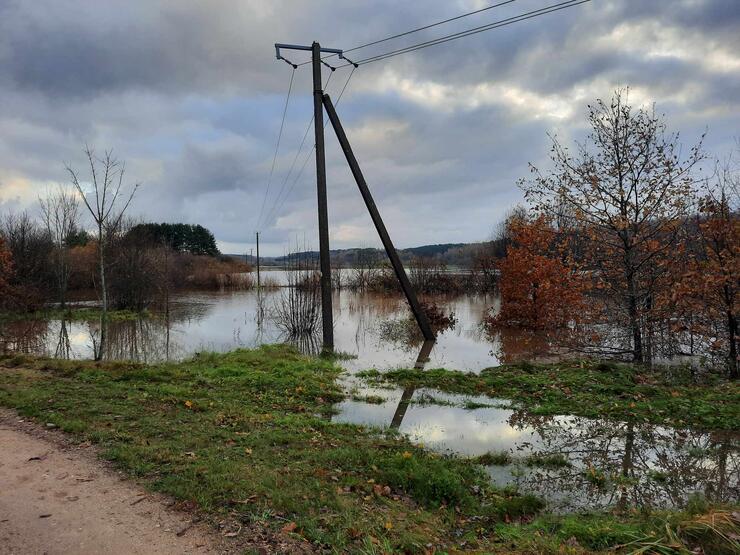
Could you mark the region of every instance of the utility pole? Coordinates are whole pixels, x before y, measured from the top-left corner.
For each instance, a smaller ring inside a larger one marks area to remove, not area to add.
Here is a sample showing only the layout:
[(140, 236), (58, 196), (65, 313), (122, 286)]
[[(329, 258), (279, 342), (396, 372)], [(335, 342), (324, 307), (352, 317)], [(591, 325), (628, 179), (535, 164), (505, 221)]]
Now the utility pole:
[(333, 54), (338, 55), (340, 59), (346, 59), (341, 49), (322, 48), (318, 42), (314, 42), (311, 46), (275, 43), (276, 58), (287, 63), (295, 69), (299, 66), (283, 56), (281, 50), (311, 51), (312, 62), (315, 143), (316, 157), (317, 189), (319, 234), (320, 268), (321, 278), (320, 282), (322, 305), (322, 331), (323, 335), (322, 350), (326, 352), (332, 352), (334, 348), (332, 303), (331, 288), (331, 270), (329, 246), (328, 218), (324, 134), (322, 77), (321, 72), (321, 64), (326, 63), (321, 60), (321, 54)]
[(259, 232), (256, 232), (256, 242), (257, 264), (257, 287), (258, 293), (260, 290), (260, 262), (259, 239)]
[(322, 53), (334, 54), (357, 67), (358, 65), (345, 57), (340, 49), (322, 48), (318, 42), (313, 42), (312, 46), (275, 43), (276, 58), (289, 64), (296, 70), (299, 66), (284, 57), (281, 50), (310, 51), (312, 56), (314, 115), (318, 210), (321, 286), (323, 346), (323, 351), (333, 351), (334, 347), (331, 284), (331, 273), (328, 219), (323, 111), (326, 109), (361, 193), (399, 281), (425, 340), (433, 341), (435, 336), (409, 281), (401, 262), (372, 197), (329, 97), (323, 94), (321, 68), (322, 63), (335, 70), (320, 58)]
[(312, 51), (314, 118), (318, 211), (321, 286), (322, 314), (323, 350), (331, 352), (334, 348), (330, 252), (328, 226), (328, 215), (326, 181), (324, 130), (323, 98), (321, 65), (321, 48), (319, 42), (313, 42)]

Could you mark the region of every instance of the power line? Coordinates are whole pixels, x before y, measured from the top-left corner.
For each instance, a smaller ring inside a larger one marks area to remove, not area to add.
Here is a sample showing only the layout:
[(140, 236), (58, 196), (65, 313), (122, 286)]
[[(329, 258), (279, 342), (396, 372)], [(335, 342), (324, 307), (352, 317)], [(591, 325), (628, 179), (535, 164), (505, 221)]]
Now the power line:
[(264, 210), (276, 164), (276, 160), (280, 144), (283, 131), (290, 97), (292, 90), (296, 68), (293, 67), (290, 78), (288, 90), (285, 101), (280, 128), (274, 154), (270, 172), (261, 209), (259, 215), (256, 228), (259, 229), (259, 226)]
[[(277, 198), (274, 206), (273, 204), (273, 210), (270, 211), (270, 215), (265, 222), (266, 223), (270, 220), (273, 214), (280, 214), (280, 212), (293, 191), (293, 189), (303, 173), (316, 147), (316, 145), (314, 144), (303, 162), (300, 170), (291, 184), (282, 201), (277, 209), (275, 209), (275, 205), (277, 205)], [(339, 93), (336, 104), (339, 105), (339, 102), (342, 98), (352, 76), (357, 68), (353, 67), (346, 80), (342, 89)], [(300, 154), (300, 148), (293, 161), (294, 165)], [(312, 117), (308, 127), (310, 130), (313, 119)], [(285, 181), (287, 182), (289, 176), (286, 176)], [(328, 117), (324, 124), (325, 126), (328, 121)], [(305, 133), (302, 139), (306, 139)], [(303, 142), (301, 142), (301, 148), (303, 148)]]
[[(282, 200), (276, 209), (274, 205), (269, 217), (266, 219), (266, 223), (270, 220), (273, 215), (279, 214), (300, 178), (308, 163), (315, 149), (315, 143), (309, 151), (299, 171)], [(338, 96), (335, 105), (337, 107), (356, 69), (354, 66)], [(294, 165), (300, 153), (300, 148), (295, 158)], [(309, 125), (309, 130), (313, 121), (313, 117)], [(328, 123), (328, 117), (324, 124)], [(304, 142), (306, 137), (307, 132), (304, 136)], [(301, 147), (302, 149), (303, 142), (301, 142)]]
[[(384, 38), (343, 50), (343, 52), (351, 52), (379, 44), (425, 30), (480, 13), (515, 2), (517, 0), (507, 0), (476, 10), (468, 12), (446, 19), (429, 24)], [(336, 56), (338, 54), (332, 54), (321, 59), (327, 59)], [(310, 60), (296, 65), (301, 66), (310, 63)]]
[(517, 0), (507, 0), (473, 11), (469, 12), (453, 17), (430, 24), (401, 33), (344, 50), (344, 52), (350, 52), (385, 42), (438, 26), (489, 10), (498, 7), (515, 2)]
[[(399, 55), (459, 39), (493, 29), (509, 25), (579, 5), (592, 0), (568, 0), (559, 3), (487, 24), (434, 39), (399, 49), (368, 57), (355, 62), (359, 65), (362, 65), (390, 58)], [(352, 65), (348, 63), (338, 67), (340, 68)]]
[[(356, 68), (360, 65), (383, 60), (407, 53), (455, 40), (497, 28), (502, 27), (586, 3), (592, 0), (565, 0), (565, 1), (500, 20), (405, 47), (365, 58), (353, 63), (349, 63), (333, 68), (324, 87), (325, 90), (335, 70), (353, 65), (352, 69), (337, 99), (338, 104)], [(282, 184), (281, 189), (264, 223), (268, 223), (275, 212), (279, 213), (302, 174), (315, 147), (314, 144), (296, 176), (282, 200), (280, 198), (283, 190), (295, 167), (313, 122), (313, 116), (307, 127), (300, 145), (289, 171)], [(344, 50), (348, 52), (378, 44), (479, 13), (514, 2), (516, 0), (507, 0), (486, 7), (414, 29), (375, 41)], [(296, 66), (301, 66), (311, 62), (304, 62)]]
[[(264, 220), (265, 225), (270, 221), (276, 206), (282, 194), (286, 184), (295, 167), (295, 165), (301, 153), (307, 137), (314, 120), (314, 116), (312, 115), (307, 126), (300, 144), (295, 156), (292, 162), (288, 172), (283, 180), (280, 190), (274, 201), (270, 210)], [(332, 70), (323, 86), (323, 90), (327, 89), (335, 70)]]

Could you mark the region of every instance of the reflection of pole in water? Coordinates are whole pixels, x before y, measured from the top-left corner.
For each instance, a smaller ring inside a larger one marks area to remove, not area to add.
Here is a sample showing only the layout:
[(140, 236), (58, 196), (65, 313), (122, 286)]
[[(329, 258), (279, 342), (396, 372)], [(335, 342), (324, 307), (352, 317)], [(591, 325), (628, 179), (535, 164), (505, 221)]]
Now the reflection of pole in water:
[[(405, 388), (393, 416), (390, 426), (391, 429), (399, 429), (404, 418), (409, 405), (415, 391), (415, 386), (410, 386)], [(435, 342), (434, 340), (426, 340), (422, 345), (415, 364), (415, 369), (423, 369), (429, 360), (429, 357)]]
[(171, 324), (169, 306), (169, 300), (166, 311), (165, 322), (166, 329), (165, 346), (165, 357), (166, 361), (170, 361), (170, 340)]
[(415, 386), (410, 386), (404, 389), (402, 396), (395, 411), (390, 425), (390, 429), (399, 429), (404, 418), (409, 405), (415, 391)]
[(261, 345), (263, 341), (264, 330), (265, 300), (262, 294), (262, 291), (259, 287), (256, 291), (256, 325), (254, 341), (255, 345)]
[(422, 345), (418, 356), (415, 365), (415, 369), (423, 369), (426, 364), (429, 360), (430, 355), (435, 343), (435, 340), (426, 340)]
[(66, 360), (70, 358), (71, 348), (68, 332), (66, 320), (62, 319), (60, 322), (59, 334), (57, 344), (55, 351), (55, 358), (64, 359)]

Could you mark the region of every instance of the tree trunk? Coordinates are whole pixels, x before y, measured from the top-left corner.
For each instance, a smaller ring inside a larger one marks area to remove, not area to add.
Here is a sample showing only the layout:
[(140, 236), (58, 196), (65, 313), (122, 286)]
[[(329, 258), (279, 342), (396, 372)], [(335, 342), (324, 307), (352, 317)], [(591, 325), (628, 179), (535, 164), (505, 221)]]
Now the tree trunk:
[(105, 277), (104, 240), (102, 227), (99, 227), (99, 266), (101, 293), (102, 310), (100, 320), (100, 339), (97, 352), (95, 354), (95, 361), (102, 360), (107, 337), (108, 311), (108, 303), (106, 281)]
[(637, 294), (633, 276), (630, 272), (627, 277), (628, 295), (628, 307), (629, 323), (631, 330), (633, 341), (633, 360), (642, 364), (643, 360), (642, 335), (641, 332), (637, 306)]
[(729, 355), (728, 359), (729, 371), (729, 378), (732, 380), (738, 380), (738, 369), (737, 336), (738, 321), (731, 310), (727, 310), (727, 320), (729, 340)]

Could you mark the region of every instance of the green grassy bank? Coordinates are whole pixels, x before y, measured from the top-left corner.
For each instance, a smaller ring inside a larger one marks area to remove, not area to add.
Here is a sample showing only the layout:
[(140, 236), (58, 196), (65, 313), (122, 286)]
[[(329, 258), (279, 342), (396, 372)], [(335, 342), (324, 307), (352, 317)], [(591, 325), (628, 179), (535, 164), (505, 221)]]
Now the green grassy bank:
[(13, 356), (0, 358), (0, 403), (43, 423), (52, 423), (77, 439), (98, 443), (103, 456), (152, 490), (167, 493), (196, 507), (215, 521), (227, 514), (249, 524), (257, 523), (275, 532), (302, 535), (317, 551), (363, 553), (429, 552), (520, 553), (591, 553), (619, 547), (621, 551), (633, 551), (647, 545), (673, 546), (674, 551), (703, 544), (706, 552), (729, 552), (737, 546), (727, 534), (739, 531), (730, 511), (702, 506), (685, 513), (551, 516), (538, 499), (492, 488), (480, 467), (474, 461), (443, 457), (424, 450), (399, 437), (359, 426), (331, 423), (332, 405), (343, 396), (335, 381), (341, 370), (329, 361), (301, 356), (286, 346), (273, 346), (218, 355), (206, 354), (182, 363), (151, 365), (60, 361)]
[[(0, 312), (0, 323), (27, 320), (49, 320), (56, 319), (70, 321), (86, 321), (99, 319), (102, 313), (102, 309), (95, 307), (87, 307), (71, 306), (67, 308), (47, 308), (30, 312), (24, 311)], [(108, 310), (108, 319), (112, 321), (136, 320), (142, 318), (149, 318), (153, 315), (147, 310), (142, 311), (124, 310)]]

